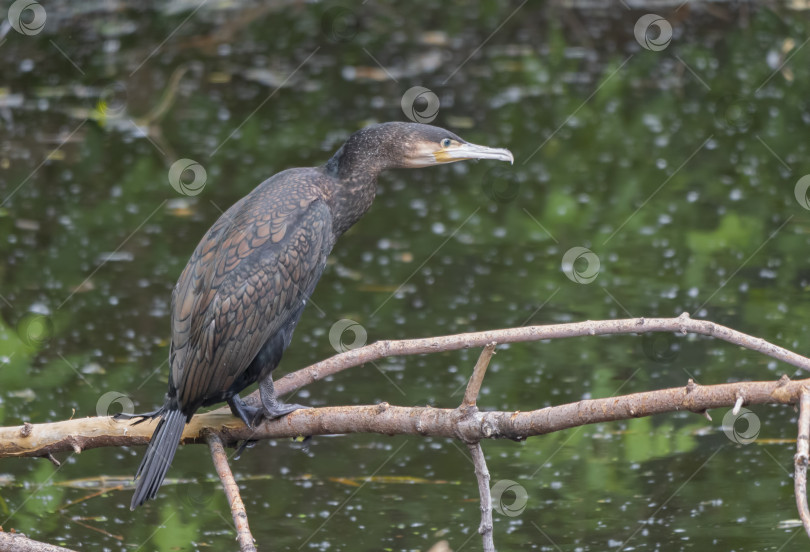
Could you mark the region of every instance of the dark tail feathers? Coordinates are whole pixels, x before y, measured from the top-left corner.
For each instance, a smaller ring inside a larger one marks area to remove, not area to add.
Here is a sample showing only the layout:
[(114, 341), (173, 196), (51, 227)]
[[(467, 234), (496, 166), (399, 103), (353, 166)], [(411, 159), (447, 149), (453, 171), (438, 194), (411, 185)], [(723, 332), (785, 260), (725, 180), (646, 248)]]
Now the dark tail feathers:
[(176, 407), (168, 406), (160, 415), (160, 421), (152, 436), (144, 457), (136, 474), (136, 487), (131, 503), (131, 510), (135, 509), (146, 501), (155, 497), (163, 481), (170, 466), (178, 446), (187, 420), (185, 415)]

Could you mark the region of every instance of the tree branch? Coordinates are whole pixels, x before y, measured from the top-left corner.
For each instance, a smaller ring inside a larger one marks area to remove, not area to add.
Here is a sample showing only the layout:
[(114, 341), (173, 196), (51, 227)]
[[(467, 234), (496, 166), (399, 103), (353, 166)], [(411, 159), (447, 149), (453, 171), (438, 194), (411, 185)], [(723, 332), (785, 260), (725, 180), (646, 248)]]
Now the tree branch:
[(33, 540), (26, 537), (20, 533), (14, 533), (4, 532), (0, 528), (0, 552), (73, 552), (72, 550), (58, 546), (45, 543)]
[(810, 537), (810, 511), (807, 500), (807, 476), (808, 456), (810, 456), (810, 393), (809, 389), (802, 389), (800, 396), (800, 413), (798, 423), (797, 452), (794, 458), (795, 469), (794, 480), (795, 497), (799, 514), (806, 532)]
[(207, 435), (207, 439), (216, 471), (222, 483), (225, 494), (229, 503), (236, 529), (240, 552), (256, 552), (255, 540), (250, 531), (247, 514), (240, 492), (229, 465), (222, 441), (216, 434), (211, 433)]
[[(715, 337), (778, 359), (797, 367), (810, 370), (810, 359), (763, 340), (711, 322), (693, 320), (685, 313), (677, 318), (596, 321), (506, 329), (413, 340), (383, 341), (337, 355), (279, 379), (276, 383), (277, 393), (287, 394), (309, 383), (354, 366), (389, 356), (430, 353), (484, 346), (492, 342), (509, 343), (591, 335), (652, 332), (691, 332)], [(735, 390), (733, 404), (740, 393), (749, 404), (798, 402), (798, 387), (787, 383), (783, 389), (775, 387), (775, 383), (753, 382), (713, 387), (711, 392), (680, 398), (681, 388), (628, 396), (622, 399), (600, 399), (606, 403), (586, 401), (520, 415), (529, 425), (538, 418), (543, 418), (541, 433), (533, 426), (531, 432), (518, 435), (510, 432), (501, 436), (517, 438), (569, 428), (556, 414), (560, 412), (576, 416), (577, 424), (616, 420), (686, 408), (696, 412), (728, 405), (727, 390)], [(398, 428), (391, 425), (397, 415), (408, 417), (413, 409), (391, 409), (384, 418), (372, 416), (378, 408), (387, 410), (387, 404), (376, 407), (345, 407), (299, 411), (282, 419), (261, 425), (258, 433), (250, 431), (225, 408), (194, 416), (184, 432), (183, 443), (204, 442), (203, 430), (212, 430), (230, 439), (285, 437), (328, 433), (367, 432), (398, 433)], [(156, 423), (144, 423), (134, 426), (103, 417), (79, 419), (53, 423), (0, 428), (0, 457), (17, 456), (43, 456), (68, 450), (78, 453), (87, 448), (147, 444)], [(445, 416), (431, 424), (436, 436), (456, 437)], [(588, 409), (610, 405), (614, 415), (606, 418)], [(637, 400), (656, 400), (660, 397), (661, 401), (642, 409)], [(365, 424), (346, 418), (365, 413)], [(615, 409), (624, 404), (624, 414)], [(435, 414), (437, 409), (427, 409)]]
[[(792, 382), (786, 375), (776, 382), (746, 382), (701, 386), (690, 380), (686, 386), (615, 397), (588, 400), (525, 412), (479, 412), (475, 403), (496, 343), (511, 343), (582, 336), (656, 332), (689, 332), (715, 337), (810, 371), (810, 359), (760, 339), (708, 321), (691, 320), (686, 312), (677, 318), (609, 320), (516, 328), (404, 341), (383, 341), (334, 356), (276, 381), (276, 391), (284, 394), (354, 366), (386, 357), (449, 351), (473, 347), (484, 347), (472, 374), (461, 407), (453, 409), (395, 407), (385, 403), (372, 406), (336, 407), (300, 410), (250, 429), (223, 408), (194, 416), (182, 435), (182, 444), (208, 442), (229, 500), (243, 550), (255, 550), (238, 490), (225, 458), (223, 441), (229, 445), (239, 441), (308, 435), (358, 433), (403, 434), (455, 438), (468, 443), (475, 464), (482, 510), (481, 532), (486, 550), (493, 550), (489, 476), (480, 443), (482, 439), (507, 438), (516, 440), (588, 424), (628, 419), (681, 410), (703, 413), (712, 408), (772, 403), (802, 404), (796, 460), (796, 500), (809, 536), (810, 524), (806, 496), (806, 474), (810, 417), (810, 378)], [(152, 436), (156, 421), (134, 425), (107, 417), (100, 417), (0, 428), (0, 457), (53, 457), (54, 453), (100, 447), (146, 444)], [(247, 400), (256, 400), (259, 393), (252, 393)]]
[[(263, 422), (251, 430), (226, 410), (221, 409), (194, 416), (183, 432), (182, 443), (204, 443), (209, 430), (216, 433), (229, 445), (238, 441), (313, 435), (358, 433), (401, 434), (456, 438), (468, 443), (490, 438), (523, 439), (583, 425), (621, 420), (683, 410), (701, 412), (708, 409), (733, 406), (740, 392), (746, 397), (746, 404), (797, 404), (804, 386), (810, 387), (810, 379), (791, 381), (784, 375), (780, 380), (768, 382), (746, 382), (701, 386), (691, 381), (685, 386), (620, 396), (586, 400), (525, 412), (486, 411), (463, 415), (460, 410), (425, 407), (400, 407), (382, 403), (377, 405), (330, 407), (298, 410), (280, 419)], [(0, 428), (0, 457), (38, 457), (53, 453), (109, 446), (139, 445), (148, 443), (155, 426), (155, 421), (135, 425), (107, 417), (91, 417), (51, 423)]]
[(485, 374), (495, 350), (497, 342), (491, 342), (484, 347), (474, 368), (473, 373), (468, 383), (462, 403), (462, 407), (475, 407), (476, 403)]
[[(493, 530), (492, 507), (492, 498), (489, 484), (490, 476), (483, 451), (479, 440), (472, 442), (467, 442), (467, 446), (471, 454), (478, 486), (480, 500), (481, 520), (478, 532), (482, 536), (484, 552), (495, 552)], [(468, 418), (478, 412), (476, 403), (485, 374), (495, 350), (497, 343), (493, 341), (484, 347), (475, 365), (467, 386), (461, 405), (457, 409), (460, 416)]]
[[(598, 335), (627, 334), (638, 334), (652, 332), (694, 333), (716, 338), (763, 354), (810, 372), (810, 359), (761, 339), (706, 320), (692, 320), (687, 312), (676, 318), (637, 318), (601, 321), (593, 321), (504, 329), (410, 340), (382, 341), (339, 354), (287, 375), (275, 382), (276, 391), (281, 394), (288, 394), (306, 385), (355, 366), (388, 357), (443, 352), (484, 346), (493, 341), (501, 344)], [(248, 396), (252, 401), (260, 400), (257, 391)]]
[(495, 552), (493, 530), (492, 505), (492, 498), (489, 484), (490, 480), (490, 475), (480, 442), (466, 444), (471, 454), (478, 486), (480, 498), (481, 521), (478, 532), (482, 535), (484, 552)]

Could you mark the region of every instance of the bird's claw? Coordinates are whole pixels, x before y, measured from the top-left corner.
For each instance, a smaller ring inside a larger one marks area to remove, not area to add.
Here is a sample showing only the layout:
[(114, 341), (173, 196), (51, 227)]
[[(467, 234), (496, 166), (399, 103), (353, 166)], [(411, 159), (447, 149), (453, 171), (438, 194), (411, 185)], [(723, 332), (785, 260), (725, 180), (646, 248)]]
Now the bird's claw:
[(271, 407), (264, 407), (262, 414), (263, 417), (272, 420), (282, 417), (296, 410), (303, 409), (309, 409), (313, 407), (296, 404), (279, 403)]
[(112, 418), (117, 421), (136, 420), (130, 425), (137, 425), (144, 422), (151, 420), (161, 415), (160, 409), (155, 411), (149, 412), (142, 414), (136, 414), (132, 413), (122, 412), (112, 415)]
[(277, 403), (269, 407), (264, 405), (261, 407), (254, 407), (241, 403), (238, 411), (238, 415), (249, 429), (253, 430), (265, 420), (272, 420), (280, 418), (298, 409), (307, 409), (312, 407), (296, 404)]

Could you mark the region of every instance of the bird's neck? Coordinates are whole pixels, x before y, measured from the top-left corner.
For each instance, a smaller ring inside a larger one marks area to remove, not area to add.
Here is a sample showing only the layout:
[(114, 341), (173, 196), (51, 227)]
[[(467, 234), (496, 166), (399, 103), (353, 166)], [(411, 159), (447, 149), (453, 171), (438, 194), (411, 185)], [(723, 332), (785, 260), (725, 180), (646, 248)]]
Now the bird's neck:
[(340, 235), (357, 222), (369, 209), (375, 197), (378, 175), (382, 169), (358, 159), (347, 153), (343, 147), (327, 162), (324, 169), (333, 187), (329, 192), (331, 208), (333, 216), (333, 227), (336, 234)]

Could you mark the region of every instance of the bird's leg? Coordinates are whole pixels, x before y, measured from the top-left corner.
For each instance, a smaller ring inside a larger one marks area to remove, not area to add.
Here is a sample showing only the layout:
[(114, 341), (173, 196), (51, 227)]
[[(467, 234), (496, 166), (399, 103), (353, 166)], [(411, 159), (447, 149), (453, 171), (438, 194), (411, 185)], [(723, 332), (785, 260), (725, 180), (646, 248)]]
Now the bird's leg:
[[(262, 413), (262, 409), (257, 407), (253, 407), (246, 404), (237, 394), (226, 401), (229, 406), (233, 415), (241, 419), (248, 428), (252, 430), (256, 422), (261, 420)], [(254, 445), (256, 441), (248, 439), (242, 442), (237, 449), (233, 457), (234, 460), (238, 460), (241, 456), (242, 452), (247, 448)]]
[(275, 392), (272, 378), (269, 374), (265, 379), (260, 382), (259, 387), (262, 404), (261, 408), (247, 405), (237, 394), (226, 401), (233, 415), (241, 419), (247, 427), (251, 429), (261, 422), (263, 417), (271, 420), (281, 417), (298, 409), (310, 407), (297, 404), (287, 404), (281, 401), (277, 396)]
[(241, 419), (249, 429), (253, 429), (254, 425), (261, 419), (262, 409), (260, 408), (247, 405), (238, 395), (235, 395), (226, 401), (233, 415)]
[(275, 393), (272, 375), (268, 374), (266, 378), (260, 382), (259, 387), (260, 395), (263, 407), (263, 416), (269, 419), (275, 419), (288, 414), (296, 410), (309, 407), (297, 404), (288, 404), (281, 401)]

